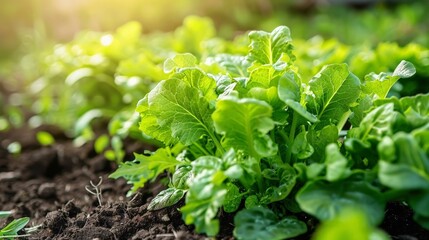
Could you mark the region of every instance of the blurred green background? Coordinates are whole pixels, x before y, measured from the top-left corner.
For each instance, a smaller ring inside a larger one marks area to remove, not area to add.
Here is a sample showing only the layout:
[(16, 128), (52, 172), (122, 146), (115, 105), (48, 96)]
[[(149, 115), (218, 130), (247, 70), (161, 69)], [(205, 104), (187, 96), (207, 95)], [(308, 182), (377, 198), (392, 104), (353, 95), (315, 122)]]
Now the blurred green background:
[[(287, 25), (291, 30), (298, 62), (305, 78), (313, 76), (325, 64), (337, 62), (348, 62), (351, 70), (361, 78), (369, 72), (392, 71), (402, 58), (416, 64), (417, 72), (414, 81), (404, 82), (395, 91), (408, 95), (428, 91), (421, 84), (429, 75), (429, 5), (426, 0), (230, 0), (201, 1), (195, 0), (2, 0), (0, 10), (0, 115), (8, 115), (9, 121), (18, 125), (25, 117), (15, 109), (23, 106), (44, 118), (46, 122), (61, 124), (67, 128), (92, 109), (107, 108), (103, 113), (109, 118), (125, 106), (132, 110), (136, 101), (141, 98), (151, 85), (163, 77), (162, 62), (173, 52), (190, 52), (198, 56), (227, 51), (238, 53), (248, 45), (243, 39), (247, 31), (255, 29), (269, 31), (280, 25)], [(190, 15), (206, 17), (193, 23), (184, 23), (184, 19)], [(70, 79), (77, 77), (91, 80), (70, 86)], [(116, 39), (117, 43), (104, 46), (103, 37)], [(129, 84), (138, 81), (142, 85), (137, 89)], [(141, 24), (133, 24), (120, 28), (132, 20)], [(195, 29), (203, 28), (205, 33)]]
[(411, 41), (427, 45), (429, 21), (425, 15), (429, 9), (427, 1), (397, 0), (283, 0), (218, 0), (214, 1), (184, 0), (175, 1), (165, 0), (18, 0), (2, 0), (0, 10), (0, 50), (3, 56), (16, 51), (23, 43), (33, 45), (36, 40), (70, 41), (76, 33), (84, 29), (102, 31), (113, 30), (119, 26), (131, 20), (136, 20), (142, 23), (145, 32), (160, 31), (170, 31), (179, 26), (187, 15), (194, 15), (207, 16), (213, 19), (221, 37), (232, 37), (234, 33), (251, 29), (271, 30), (277, 25), (286, 25), (293, 29), (294, 38), (308, 38), (317, 34), (327, 37), (334, 37), (347, 44), (352, 44), (366, 42), (374, 43), (382, 41), (396, 41), (403, 45)]

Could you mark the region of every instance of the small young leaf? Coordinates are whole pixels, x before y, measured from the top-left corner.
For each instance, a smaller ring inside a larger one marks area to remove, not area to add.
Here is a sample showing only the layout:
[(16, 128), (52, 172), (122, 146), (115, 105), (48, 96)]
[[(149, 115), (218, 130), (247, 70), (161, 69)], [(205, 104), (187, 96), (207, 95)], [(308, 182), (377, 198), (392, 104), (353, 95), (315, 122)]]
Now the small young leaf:
[(249, 33), (249, 37), (251, 41), (249, 59), (257, 62), (261, 64), (269, 64), (273, 65), (280, 59), (283, 53), (287, 53), (292, 60), (293, 58), (292, 51), (293, 47), (291, 43), (292, 40), (290, 35), (290, 31), (288, 27), (284, 26), (279, 26), (270, 33), (262, 31), (253, 31)]
[(183, 165), (185, 166), (180, 166), (177, 168), (176, 169), (173, 175), (171, 180), (171, 184), (174, 188), (181, 189), (188, 189), (187, 180), (191, 177), (192, 173), (191, 174), (192, 168), (192, 167), (188, 165)]
[(296, 155), (298, 159), (304, 159), (309, 157), (314, 153), (314, 149), (312, 145), (307, 141), (307, 132), (303, 131), (304, 132), (300, 132), (296, 137), (291, 147), (292, 149), (292, 153)]
[(18, 235), (16, 234), (27, 225), (31, 218), (25, 217), (17, 219), (14, 220), (2, 229), (0, 229), (0, 236), (5, 236), (5, 237)]
[(408, 78), (412, 76), (416, 73), (416, 70), (413, 64), (410, 62), (402, 60), (399, 64), (395, 69), (393, 75), (393, 76), (397, 76), (401, 78)]
[(234, 230), (234, 235), (237, 239), (254, 240), (264, 240), (262, 239), (278, 240), (292, 238), (306, 232), (307, 228), (305, 223), (294, 218), (288, 217), (280, 219), (269, 209), (261, 207), (253, 207), (253, 208), (240, 211), (234, 218), (235, 229)]
[(232, 213), (230, 212), (235, 212), (239, 207), (241, 202), (242, 196), (240, 193), (239, 189), (236, 185), (232, 183), (228, 183), (227, 186), (227, 192), (225, 196), (225, 202), (223, 207), (225, 212)]
[(175, 204), (183, 197), (186, 192), (185, 190), (174, 188), (169, 188), (162, 191), (154, 198), (152, 200), (146, 209), (151, 210), (157, 210), (174, 205)]
[(49, 132), (43, 131), (38, 131), (36, 137), (39, 143), (43, 146), (47, 146), (51, 145), (55, 143), (55, 139), (54, 138)]
[(100, 136), (95, 140), (94, 146), (94, 150), (95, 148), (96, 153), (100, 153), (102, 152), (108, 147), (109, 143), (109, 136), (105, 134), (104, 134)]

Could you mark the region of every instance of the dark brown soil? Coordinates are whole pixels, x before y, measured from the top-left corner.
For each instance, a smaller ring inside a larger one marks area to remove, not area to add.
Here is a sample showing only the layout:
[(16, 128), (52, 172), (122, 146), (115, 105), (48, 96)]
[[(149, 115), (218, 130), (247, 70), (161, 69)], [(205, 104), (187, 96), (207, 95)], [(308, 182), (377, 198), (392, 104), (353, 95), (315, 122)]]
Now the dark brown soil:
[[(0, 210), (14, 210), (13, 216), (7, 219), (0, 219), (0, 227), (14, 218), (28, 216), (31, 220), (29, 226), (39, 226), (38, 230), (25, 239), (113, 239), (206, 239), (206, 236), (194, 233), (192, 227), (184, 225), (178, 210), (183, 202), (173, 207), (153, 212), (147, 211), (146, 207), (155, 194), (162, 190), (163, 186), (157, 182), (149, 184), (130, 199), (125, 197), (129, 187), (124, 180), (112, 180), (107, 177), (116, 167), (115, 163), (107, 161), (103, 156), (95, 154), (91, 143), (79, 148), (74, 147), (71, 140), (65, 137), (61, 131), (53, 127), (46, 126), (39, 129), (32, 129), (23, 128), (5, 132), (0, 132)], [(402, 204), (398, 203), (387, 206), (385, 222), (381, 226), (395, 239), (429, 239), (429, 232), (424, 230), (412, 221), (412, 211)], [(50, 131), (56, 138), (56, 142), (53, 146), (45, 147), (40, 146), (36, 141), (35, 134), (39, 130)], [(222, 231), (216, 239), (232, 239), (232, 215), (221, 214)], [(84, 189), (92, 181), (96, 184), (102, 178), (101, 188), (102, 192), (101, 207), (96, 197)], [(131, 141), (127, 143), (128, 159), (132, 158), (132, 152), (140, 152), (151, 147)], [(21, 155), (10, 155), (6, 149), (7, 145), (14, 141), (20, 142), (23, 148)]]

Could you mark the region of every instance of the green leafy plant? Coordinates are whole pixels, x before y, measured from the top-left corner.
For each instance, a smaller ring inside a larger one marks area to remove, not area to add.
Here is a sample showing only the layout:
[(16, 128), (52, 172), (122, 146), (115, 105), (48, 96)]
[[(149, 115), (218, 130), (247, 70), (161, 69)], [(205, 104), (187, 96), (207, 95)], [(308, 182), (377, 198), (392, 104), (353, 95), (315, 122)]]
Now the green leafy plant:
[[(373, 229), (383, 220), (386, 201), (405, 199), (416, 211), (415, 220), (427, 227), (427, 189), (428, 141), (428, 94), (405, 98), (386, 98), (389, 91), (399, 79), (411, 77), (416, 71), (411, 62), (401, 61), (394, 71), (378, 74), (370, 73), (362, 80), (350, 71), (348, 64), (336, 63), (325, 65), (311, 78), (302, 77), (300, 64), (295, 55), (289, 28), (281, 26), (271, 32), (253, 31), (249, 33), (248, 53), (220, 53), (197, 57), (187, 53), (175, 55), (165, 61), (164, 70), (169, 76), (157, 84), (137, 105), (136, 111), (140, 114), (140, 130), (145, 134), (165, 144), (154, 153), (136, 154), (136, 161), (124, 163), (110, 176), (114, 178), (124, 177), (133, 185), (130, 194), (165, 171), (170, 172), (168, 188), (153, 199), (148, 208), (154, 210), (173, 205), (185, 197), (185, 205), (180, 209), (186, 224), (194, 224), (196, 231), (214, 237), (219, 231), (218, 215), (221, 211), (236, 212), (234, 235), (240, 239), (281, 239), (294, 237), (307, 231), (306, 223), (297, 218), (297, 213), (304, 212), (324, 222), (334, 221), (352, 206), (366, 217), (358, 218)], [(413, 177), (410, 181), (401, 181), (403, 173)], [(420, 195), (410, 195), (408, 191), (417, 191)]]

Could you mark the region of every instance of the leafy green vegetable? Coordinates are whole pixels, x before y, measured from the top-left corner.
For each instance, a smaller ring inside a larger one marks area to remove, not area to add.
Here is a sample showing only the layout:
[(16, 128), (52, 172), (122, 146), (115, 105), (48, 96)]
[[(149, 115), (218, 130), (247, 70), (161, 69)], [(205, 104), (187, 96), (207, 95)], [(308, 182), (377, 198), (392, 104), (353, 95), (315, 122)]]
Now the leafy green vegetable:
[(261, 207), (256, 207), (239, 212), (235, 217), (234, 222), (236, 228), (233, 235), (239, 239), (259, 240), (266, 239), (285, 239), (292, 238), (306, 232), (307, 228), (305, 223), (296, 219), (291, 217), (287, 217), (279, 220), (275, 213), (269, 209)]
[[(180, 209), (185, 223), (194, 225), (197, 232), (216, 237), (220, 229), (219, 215), (225, 212), (236, 214), (234, 235), (239, 239), (282, 239), (295, 237), (306, 232), (307, 225), (296, 218), (303, 214), (312, 215), (321, 221), (322, 228), (316, 237), (323, 238), (329, 233), (338, 238), (349, 231), (335, 229), (332, 224), (356, 224), (363, 238), (386, 238), (376, 227), (383, 219), (386, 202), (393, 200), (406, 200), (416, 213), (414, 217), (423, 227), (428, 225), (427, 207), (429, 170), (428, 154), (429, 124), (428, 94), (402, 98), (387, 98), (395, 83), (414, 74), (416, 68), (408, 61), (400, 61), (394, 72), (371, 73), (361, 80), (369, 71), (355, 75), (345, 61), (353, 62), (354, 56), (334, 51), (332, 58), (311, 61), (325, 63), (309, 70), (303, 50), (294, 48), (288, 27), (280, 26), (271, 32), (253, 31), (248, 34), (247, 52), (243, 43), (212, 40), (213, 30), (206, 21), (198, 22), (196, 18), (191, 18), (174, 34), (180, 42), (173, 47), (178, 52), (165, 55), (163, 67), (164, 76), (138, 103), (133, 121), (139, 122), (139, 129), (147, 139), (151, 138), (163, 143), (156, 152), (148, 155), (136, 155), (136, 161), (123, 163), (110, 177), (123, 177), (133, 184), (132, 193), (167, 170), (168, 187), (152, 200), (148, 209), (155, 210), (176, 204), (184, 197), (185, 203)], [(198, 36), (184, 36), (185, 32), (194, 34), (202, 27), (208, 28)], [(338, 51), (349, 51), (340, 46)], [(205, 50), (202, 45), (214, 47)], [(348, 212), (352, 207), (358, 212)], [(185, 43), (195, 44), (188, 47)]]

